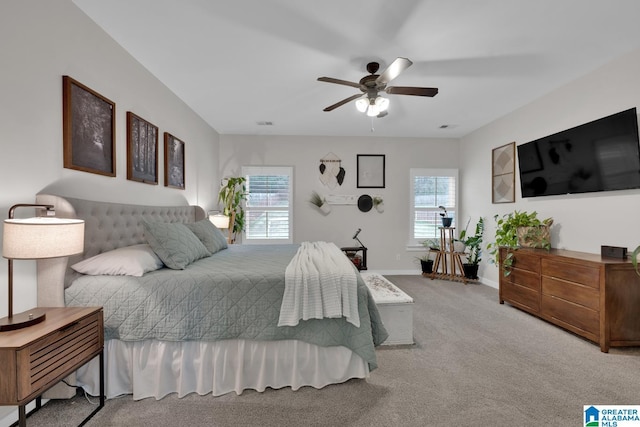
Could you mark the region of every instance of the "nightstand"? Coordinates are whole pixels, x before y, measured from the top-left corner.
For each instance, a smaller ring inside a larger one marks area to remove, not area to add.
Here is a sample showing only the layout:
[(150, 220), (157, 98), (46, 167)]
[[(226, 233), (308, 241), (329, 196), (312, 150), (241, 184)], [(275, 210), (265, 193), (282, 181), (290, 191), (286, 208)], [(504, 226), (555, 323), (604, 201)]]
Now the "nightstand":
[(96, 356), (100, 356), (100, 404), (81, 424), (85, 423), (104, 406), (104, 388), (103, 347), (104, 343), (103, 322), (103, 312), (101, 307), (60, 307), (58, 308), (46, 308), (46, 318), (43, 322), (18, 330), (0, 332), (0, 391), (0, 405), (17, 405), (19, 409), (19, 426), (26, 426), (25, 405), (37, 398), (36, 411), (40, 406), (40, 395)]

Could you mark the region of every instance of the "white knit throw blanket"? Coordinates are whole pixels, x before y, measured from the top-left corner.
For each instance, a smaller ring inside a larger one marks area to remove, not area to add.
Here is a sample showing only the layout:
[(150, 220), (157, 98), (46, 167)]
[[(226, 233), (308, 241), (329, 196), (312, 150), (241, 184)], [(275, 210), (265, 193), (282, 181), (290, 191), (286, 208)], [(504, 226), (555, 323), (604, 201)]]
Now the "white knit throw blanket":
[(356, 327), (360, 326), (357, 298), (357, 274), (352, 263), (335, 244), (324, 242), (303, 242), (286, 269), (285, 276), (285, 289), (280, 314), (278, 326), (296, 326), (300, 320), (344, 317)]

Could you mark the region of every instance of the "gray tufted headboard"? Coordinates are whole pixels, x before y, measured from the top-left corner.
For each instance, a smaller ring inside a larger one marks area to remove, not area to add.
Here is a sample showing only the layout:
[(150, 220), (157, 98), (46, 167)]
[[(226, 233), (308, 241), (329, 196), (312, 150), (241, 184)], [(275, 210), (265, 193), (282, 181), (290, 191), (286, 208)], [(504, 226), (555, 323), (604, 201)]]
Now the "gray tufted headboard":
[(79, 261), (116, 248), (138, 244), (146, 242), (142, 220), (154, 222), (170, 222), (191, 223), (206, 218), (205, 210), (197, 206), (148, 206), (112, 203), (69, 198), (54, 195), (40, 194), (36, 196), (36, 203), (54, 205), (56, 212), (56, 216), (66, 218), (79, 218), (85, 220), (85, 242), (84, 253), (67, 258), (60, 258), (37, 261), (38, 267), (38, 306), (64, 306), (64, 288), (68, 286), (77, 274), (69, 266)]

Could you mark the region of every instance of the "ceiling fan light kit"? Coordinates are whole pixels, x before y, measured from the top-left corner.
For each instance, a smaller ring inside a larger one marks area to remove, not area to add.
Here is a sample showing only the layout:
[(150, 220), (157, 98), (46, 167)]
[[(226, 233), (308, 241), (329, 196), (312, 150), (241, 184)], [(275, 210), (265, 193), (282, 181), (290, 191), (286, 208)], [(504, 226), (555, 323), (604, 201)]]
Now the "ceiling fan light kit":
[(378, 96), (379, 97), (373, 98), (361, 98), (357, 100), (355, 104), (358, 111), (365, 113), (370, 117), (374, 117), (378, 116), (383, 112), (387, 110), (389, 105), (389, 99)]
[(355, 100), (356, 108), (361, 112), (366, 114), (371, 117), (383, 117), (387, 115), (387, 111), (389, 104), (389, 99), (379, 96), (379, 92), (384, 92), (388, 94), (422, 96), (433, 97), (438, 93), (438, 89), (435, 88), (387, 86), (388, 83), (413, 63), (409, 59), (398, 57), (379, 75), (377, 73), (380, 65), (376, 62), (371, 62), (367, 64), (367, 71), (371, 74), (362, 78), (358, 83), (327, 77), (320, 77), (317, 81), (339, 84), (357, 88), (363, 93), (357, 94), (344, 99), (322, 110), (328, 112), (345, 104)]

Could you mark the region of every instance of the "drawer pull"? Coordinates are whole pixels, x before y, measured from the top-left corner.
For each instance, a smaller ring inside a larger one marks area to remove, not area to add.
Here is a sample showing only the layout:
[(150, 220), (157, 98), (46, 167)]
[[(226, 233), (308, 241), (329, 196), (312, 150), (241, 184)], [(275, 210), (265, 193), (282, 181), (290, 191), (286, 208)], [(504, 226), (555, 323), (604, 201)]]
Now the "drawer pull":
[(62, 329), (59, 330), (62, 332), (66, 332), (71, 329), (77, 326), (80, 322), (78, 321), (69, 325)]

